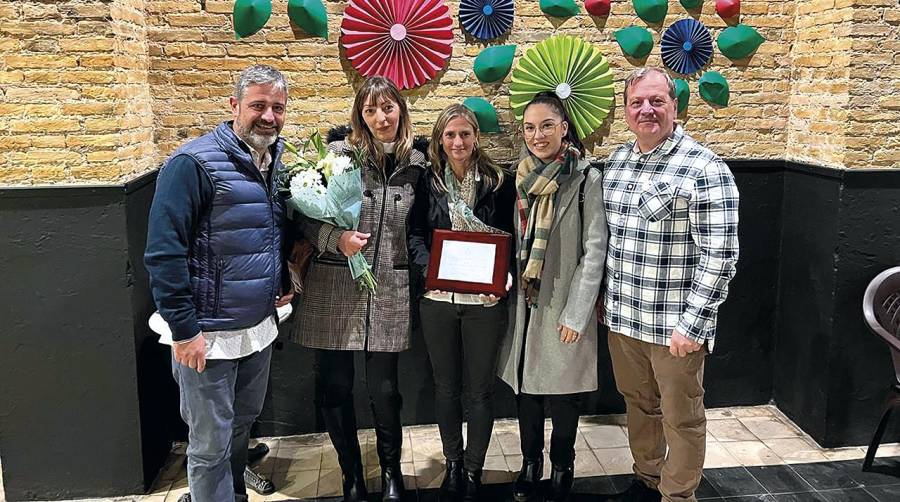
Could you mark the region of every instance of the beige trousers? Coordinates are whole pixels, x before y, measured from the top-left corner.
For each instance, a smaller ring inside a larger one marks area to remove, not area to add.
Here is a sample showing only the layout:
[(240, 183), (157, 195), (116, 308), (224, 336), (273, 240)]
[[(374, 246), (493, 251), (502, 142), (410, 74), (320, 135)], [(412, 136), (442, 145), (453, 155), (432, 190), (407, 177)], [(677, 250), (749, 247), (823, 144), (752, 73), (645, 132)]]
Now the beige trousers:
[(617, 388), (626, 401), (629, 442), (634, 461), (634, 474), (649, 486), (659, 490), (666, 502), (696, 502), (695, 491), (700, 484), (706, 449), (706, 421), (703, 400), (703, 375), (706, 347), (683, 358), (675, 357), (669, 353), (669, 347), (641, 341), (610, 331), (608, 342)]

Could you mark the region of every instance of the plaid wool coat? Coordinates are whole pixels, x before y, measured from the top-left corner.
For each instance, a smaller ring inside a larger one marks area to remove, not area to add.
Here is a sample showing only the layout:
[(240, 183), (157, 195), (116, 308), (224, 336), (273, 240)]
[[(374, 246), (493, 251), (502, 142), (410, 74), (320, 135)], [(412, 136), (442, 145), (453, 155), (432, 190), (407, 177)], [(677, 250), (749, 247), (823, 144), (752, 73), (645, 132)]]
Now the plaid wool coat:
[[(377, 284), (376, 295), (359, 290), (351, 276), (347, 260), (336, 247), (343, 229), (309, 220), (303, 221), (300, 226), (304, 236), (314, 244), (318, 251), (309, 267), (295, 322), (293, 340), (307, 347), (336, 350), (366, 350), (374, 352), (399, 352), (410, 348), (410, 275), (406, 236), (410, 210), (414, 201), (414, 189), (424, 172), (425, 156), (415, 149), (407, 163), (397, 166), (385, 182), (382, 167), (370, 162), (362, 169), (364, 193), (358, 231), (371, 234), (362, 252), (373, 270)], [(338, 154), (351, 155), (350, 146), (342, 141), (329, 143), (329, 150)]]

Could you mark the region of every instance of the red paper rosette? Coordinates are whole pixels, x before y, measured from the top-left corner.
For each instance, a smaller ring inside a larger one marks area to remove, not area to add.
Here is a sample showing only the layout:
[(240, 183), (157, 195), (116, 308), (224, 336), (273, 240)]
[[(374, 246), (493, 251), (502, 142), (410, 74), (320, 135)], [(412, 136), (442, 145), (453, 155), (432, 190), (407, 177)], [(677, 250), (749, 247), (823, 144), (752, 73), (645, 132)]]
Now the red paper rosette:
[(591, 16), (605, 17), (610, 14), (611, 6), (611, 0), (584, 0), (585, 8)]
[(741, 5), (739, 0), (716, 0), (716, 11), (722, 19), (729, 19), (739, 14)]
[(380, 75), (390, 79), (402, 90), (419, 86), (431, 79), (444, 67), (452, 52), (451, 45), (453, 40), (452, 23), (448, 9), (441, 0), (351, 0), (345, 9), (341, 27), (341, 43), (352, 66), (364, 76)]

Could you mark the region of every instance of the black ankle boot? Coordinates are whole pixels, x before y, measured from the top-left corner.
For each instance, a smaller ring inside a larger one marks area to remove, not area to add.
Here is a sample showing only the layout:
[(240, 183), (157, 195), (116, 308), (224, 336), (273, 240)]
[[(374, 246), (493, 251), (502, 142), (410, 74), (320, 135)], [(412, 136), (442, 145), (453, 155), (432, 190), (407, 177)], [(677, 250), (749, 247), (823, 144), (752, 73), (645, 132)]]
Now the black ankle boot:
[(524, 502), (529, 500), (537, 492), (538, 486), (542, 477), (543, 467), (543, 457), (539, 457), (535, 459), (523, 459), (523, 466), (514, 484), (513, 493), (514, 499), (518, 502)]
[(357, 434), (355, 413), (352, 404), (329, 408), (321, 408), (322, 415), (330, 438), (338, 455), (338, 461), (341, 468), (343, 479), (342, 487), (345, 502), (354, 502), (365, 501), (368, 497), (363, 469), (360, 449)]
[(446, 460), (446, 471), (445, 476), (441, 484), (439, 492), (439, 499), (442, 501), (456, 501), (461, 497), (464, 487), (464, 483), (462, 462), (457, 460)]
[(368, 498), (368, 493), (366, 487), (365, 477), (361, 465), (360, 468), (350, 475), (346, 474), (343, 475), (343, 490), (344, 502), (365, 502)]
[(405, 489), (401, 469), (399, 465), (385, 466), (382, 467), (382, 501), (398, 501), (402, 499)]
[(568, 499), (573, 484), (574, 476), (574, 465), (558, 465), (554, 464), (552, 467), (550, 489), (549, 493), (546, 499), (547, 502), (562, 502)]
[(465, 491), (464, 502), (478, 502), (480, 499), (482, 484), (482, 470), (471, 471), (467, 469), (465, 471)]

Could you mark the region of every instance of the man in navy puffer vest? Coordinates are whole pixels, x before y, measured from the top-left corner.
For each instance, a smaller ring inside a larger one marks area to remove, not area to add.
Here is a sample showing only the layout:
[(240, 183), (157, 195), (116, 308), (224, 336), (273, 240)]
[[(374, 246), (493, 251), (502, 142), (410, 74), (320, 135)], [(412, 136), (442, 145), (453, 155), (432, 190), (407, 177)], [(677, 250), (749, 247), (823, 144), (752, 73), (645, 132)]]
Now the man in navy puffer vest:
[(289, 88), (282, 74), (270, 66), (254, 65), (243, 71), (230, 100), (234, 121), (221, 123), (215, 130), (180, 147), (160, 169), (150, 216), (145, 260), (156, 305), (172, 332), (172, 352), (172, 372), (179, 386), (181, 415), (189, 427), (188, 474), (191, 501), (198, 502), (247, 501), (244, 473), (251, 425), (261, 411), (266, 391), (273, 342), (278, 334), (275, 308), (291, 301), (292, 291), (282, 289), (282, 271), (284, 207), (274, 182), (284, 144), (280, 139)]

